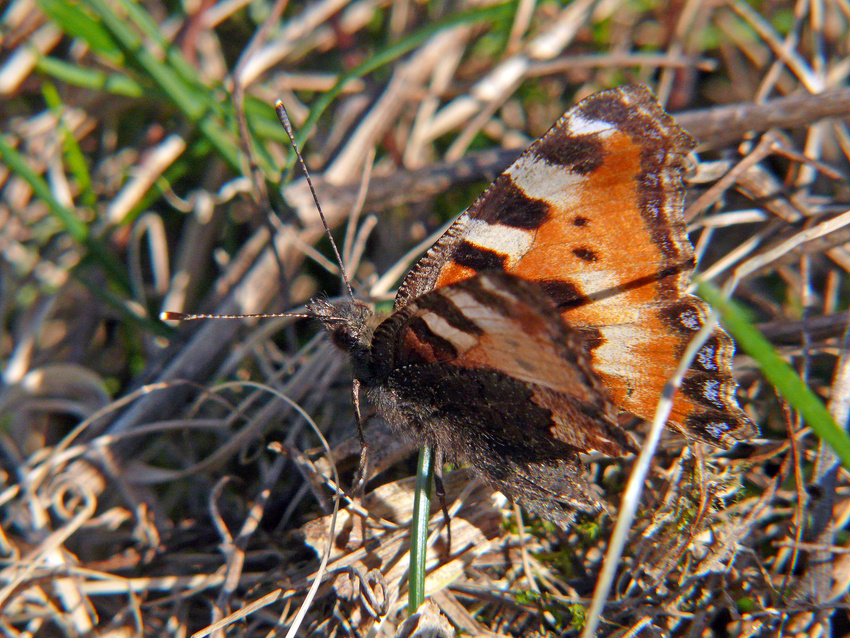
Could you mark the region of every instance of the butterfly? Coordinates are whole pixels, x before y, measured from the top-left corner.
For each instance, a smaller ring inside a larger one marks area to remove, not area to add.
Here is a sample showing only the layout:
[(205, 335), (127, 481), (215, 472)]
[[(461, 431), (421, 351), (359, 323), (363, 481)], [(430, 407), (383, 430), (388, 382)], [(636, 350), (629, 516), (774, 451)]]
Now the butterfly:
[[(400, 436), (436, 449), (441, 459), (468, 465), (485, 481), (530, 511), (566, 529), (577, 511), (592, 511), (601, 507), (583, 476), (581, 455), (594, 452), (613, 457), (636, 451), (634, 439), (619, 423), (623, 412), (651, 420), (662, 392), (694, 334), (703, 326), (710, 309), (702, 300), (686, 293), (696, 261), (682, 215), (684, 198), (682, 175), (684, 157), (696, 144), (646, 89), (637, 85), (592, 94), (564, 114), (544, 136), (535, 142), (460, 216), (403, 279), (390, 314), (377, 316), (363, 301), (312, 300), (308, 308), (330, 334), (333, 342), (351, 356), (355, 386)], [(756, 427), (737, 404), (731, 366), (735, 344), (719, 326), (699, 351), (674, 400), (668, 425), (691, 439), (725, 447), (756, 435)]]

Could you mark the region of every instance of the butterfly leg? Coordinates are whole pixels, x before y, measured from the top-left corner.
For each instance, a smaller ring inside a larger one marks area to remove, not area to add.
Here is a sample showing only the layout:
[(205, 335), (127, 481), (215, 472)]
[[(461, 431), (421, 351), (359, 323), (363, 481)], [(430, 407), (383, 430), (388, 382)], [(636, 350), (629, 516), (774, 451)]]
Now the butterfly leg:
[(361, 445), (361, 451), (358, 471), (358, 475), (352, 488), (352, 492), (360, 496), (363, 495), (368, 478), (368, 450), (366, 441), (363, 430), (363, 421), (360, 406), (359, 396), (360, 384), (359, 380), (355, 378), (352, 382), (352, 402), (354, 409), (357, 423), (358, 433)]
[(435, 492), (439, 500), (443, 514), (447, 532), (447, 547), (446, 551), (447, 555), (451, 555), (451, 520), (447, 509), (445, 488), (442, 478), (443, 460), (443, 453), (441, 449), (437, 448), (435, 454), (434, 480), (435, 488)]

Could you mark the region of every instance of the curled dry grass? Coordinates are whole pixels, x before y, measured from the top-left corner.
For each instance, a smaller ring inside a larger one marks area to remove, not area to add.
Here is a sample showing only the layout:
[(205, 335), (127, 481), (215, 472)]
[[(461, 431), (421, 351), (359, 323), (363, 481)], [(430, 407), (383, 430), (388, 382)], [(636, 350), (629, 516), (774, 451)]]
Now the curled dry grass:
[[(699, 164), (690, 177), (688, 215), (704, 278), (730, 286), (768, 340), (843, 427), (847, 422), (848, 189), (848, 6), (839, 0), (758, 7), (737, 0), (658, 7), (631, 2), (424, 4), (401, 0), (264, 4), (240, 2), (166, 4), (97, 0), (14, 0), (2, 15), (0, 213), (3, 339), (0, 623), (6, 635), (174, 634), (267, 635), (299, 624), (301, 635), (393, 634), (404, 618), (412, 488), (407, 451), (376, 422), (368, 429), (375, 477), (361, 502), (341, 501), (332, 544), (327, 540), (338, 488), (348, 488), (359, 456), (344, 359), (304, 323), (209, 321), (172, 329), (155, 320), (159, 310), (250, 313), (296, 309), (315, 293), (338, 289), (315, 211), (302, 180), (285, 172), (294, 162), (270, 104), (280, 97), (294, 121), (332, 228), (343, 227), (344, 257), (360, 294), (385, 298), (428, 238), (575, 100), (600, 89), (633, 81), (649, 84), (700, 143)], [(764, 435), (728, 455), (666, 439), (656, 457), (603, 614), (600, 635), (842, 635), (847, 629), (847, 474), (796, 411), (798, 396), (778, 396), (751, 357), (737, 356), (742, 399)], [(536, 520), (522, 529), (503, 501), (459, 470), (447, 476), (453, 538), (450, 556), (436, 511), (427, 582), (429, 606), (415, 621), (468, 632), (520, 635), (581, 631), (631, 461), (595, 460), (588, 469), (612, 510), (560, 536)], [(302, 407), (329, 442), (342, 485), (308, 420), (282, 397)]]

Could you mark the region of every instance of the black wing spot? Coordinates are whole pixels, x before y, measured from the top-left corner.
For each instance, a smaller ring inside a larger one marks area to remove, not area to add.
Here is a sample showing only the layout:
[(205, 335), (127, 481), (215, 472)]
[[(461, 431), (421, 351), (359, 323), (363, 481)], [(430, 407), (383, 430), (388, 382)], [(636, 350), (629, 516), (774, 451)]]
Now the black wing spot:
[(598, 261), (598, 257), (597, 253), (590, 249), (586, 247), (580, 247), (572, 250), (573, 254), (577, 257), (582, 260), (590, 263), (594, 263)]
[(494, 271), (505, 271), (506, 256), (491, 250), (480, 247), (468, 241), (461, 241), (457, 246), (451, 257), (458, 265), (471, 269), (477, 272)]
[(545, 136), (535, 149), (535, 154), (549, 164), (562, 166), (574, 173), (585, 175), (590, 173), (599, 168), (604, 162), (606, 154), (602, 143), (597, 135), (571, 135), (560, 129)]
[(540, 280), (535, 282), (540, 286), (543, 291), (559, 311), (561, 311), (578, 306), (589, 301), (589, 298), (583, 293), (579, 287), (571, 282), (564, 280)]
[(550, 207), (545, 201), (528, 197), (510, 176), (502, 174), (494, 183), (470, 208), (467, 213), (471, 218), (485, 221), (489, 223), (502, 225), (525, 230), (535, 230), (544, 224), (550, 217)]

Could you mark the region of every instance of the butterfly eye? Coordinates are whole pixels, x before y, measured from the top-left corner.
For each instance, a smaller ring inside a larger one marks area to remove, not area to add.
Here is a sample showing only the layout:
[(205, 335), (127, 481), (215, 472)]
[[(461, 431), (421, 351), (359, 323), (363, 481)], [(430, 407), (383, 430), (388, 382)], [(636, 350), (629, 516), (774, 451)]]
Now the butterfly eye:
[(329, 333), (334, 344), (343, 350), (350, 351), (361, 344), (368, 320), (372, 313), (371, 309), (365, 304), (358, 302), (346, 302), (338, 304), (332, 303), (325, 299), (314, 299), (307, 306), (308, 312), (314, 317), (320, 320)]
[(355, 327), (342, 321), (337, 321), (331, 329), (331, 338), (334, 344), (345, 351), (351, 351), (356, 345), (358, 340), (354, 330)]

